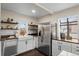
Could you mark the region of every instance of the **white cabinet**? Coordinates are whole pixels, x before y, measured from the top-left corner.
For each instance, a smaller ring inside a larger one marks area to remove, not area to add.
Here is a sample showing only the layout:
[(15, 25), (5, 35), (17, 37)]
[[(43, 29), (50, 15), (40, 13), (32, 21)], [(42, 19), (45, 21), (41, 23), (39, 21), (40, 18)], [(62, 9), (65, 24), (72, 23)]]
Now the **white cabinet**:
[(63, 42), (62, 43), (62, 50), (69, 52), (71, 52), (72, 46), (71, 48), (71, 43)]
[[(63, 51), (72, 52), (71, 49), (72, 49), (71, 44), (71, 43), (64, 42), (62, 41), (52, 40), (52, 54), (53, 56), (57, 56)], [(61, 56), (68, 56), (68, 53), (65, 54)]]
[(38, 48), (38, 37), (35, 37), (34, 40), (35, 44), (35, 48)]
[(27, 40), (19, 40), (18, 43), (18, 50), (17, 48), (18, 53), (21, 53), (27, 50), (26, 41)]
[(20, 52), (21, 53), (28, 51), (35, 48), (34, 41), (33, 39), (30, 39), (26, 40), (19, 40), (18, 43), (18, 51), (17, 49), (19, 55)]
[[(64, 56), (77, 55), (79, 55), (79, 44), (77, 44), (66, 42), (54, 40), (52, 40), (52, 54), (53, 56), (57, 56), (63, 51), (69, 52), (70, 53), (66, 53), (61, 56)], [(73, 54), (70, 54), (71, 53)]]
[(5, 47), (17, 45), (17, 39), (12, 39), (14, 40), (6, 40), (4, 43)]
[(0, 57), (1, 55), (1, 40), (0, 42)]
[(65, 56), (70, 56), (70, 54), (72, 52), (71, 48), (72, 50), (71, 43), (66, 42), (62, 42), (62, 51), (71, 52), (69, 53), (66, 53), (62, 55)]
[(75, 54), (79, 55), (79, 44), (72, 44), (72, 53)]
[(14, 39), (10, 40), (5, 40), (4, 43), (4, 56), (16, 55), (15, 54), (17, 53), (17, 39)]
[(56, 55), (57, 45), (56, 41), (54, 40), (52, 40), (52, 55), (55, 56)]
[(59, 42), (55, 40), (52, 40), (52, 55), (55, 56), (59, 55), (61, 51), (61, 44), (57, 43)]
[(26, 45), (27, 51), (35, 48), (35, 43), (33, 39), (29, 40), (27, 40), (27, 44)]

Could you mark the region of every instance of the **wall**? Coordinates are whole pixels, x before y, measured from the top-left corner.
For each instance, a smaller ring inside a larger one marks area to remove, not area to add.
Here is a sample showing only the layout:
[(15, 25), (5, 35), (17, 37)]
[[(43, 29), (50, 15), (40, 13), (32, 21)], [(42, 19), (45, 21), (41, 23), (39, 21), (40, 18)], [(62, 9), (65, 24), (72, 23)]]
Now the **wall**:
[[(36, 20), (33, 18), (32, 17), (26, 16), (22, 14), (17, 13), (9, 10), (1, 9), (2, 11), (1, 11), (1, 18), (2, 18), (2, 20), (7, 20), (7, 18), (13, 18), (14, 19), (14, 21), (18, 22), (20, 24), (18, 25), (19, 27), (23, 27), (22, 24), (26, 24), (25, 28), (27, 28), (28, 27), (28, 23), (33, 22), (36, 23)], [(7, 34), (8, 33), (8, 34), (11, 34), (14, 33), (13, 30), (8, 30), (8, 31), (6, 30), (6, 33), (5, 32), (4, 30), (0, 30), (0, 33), (2, 35), (2, 34)], [(25, 46), (23, 46), (22, 48), (20, 48), (21, 47), (20, 44), (18, 44), (18, 48), (19, 48), (23, 50), (23, 48), (25, 48)], [(20, 40), (19, 41), (22, 40), (21, 42), (18, 42), (21, 43), (23, 41), (23, 39), (26, 39), (26, 38), (19, 38)], [(33, 46), (34, 44), (31, 44)], [(24, 43), (26, 42), (26, 40), (25, 41)], [(28, 49), (31, 48), (29, 47)], [(30, 39), (31, 37), (29, 37)], [(0, 19), (1, 20), (1, 19)], [(12, 32), (11, 31), (12, 31)], [(27, 38), (28, 39), (28, 38)], [(33, 41), (32, 41), (33, 42)], [(1, 42), (0, 42), (1, 43)], [(30, 44), (29, 44), (30, 45)], [(20, 46), (20, 47), (19, 47)], [(32, 47), (31, 47), (32, 48)], [(26, 50), (26, 49), (25, 50)]]
[[(50, 22), (52, 24), (56, 23), (57, 21), (58, 23), (59, 24), (58, 20), (59, 21), (58, 19), (65, 18), (65, 17), (74, 16), (76, 15), (78, 18), (78, 22), (79, 20), (79, 5), (77, 6), (63, 10), (59, 12), (53, 13), (55, 14), (45, 16), (39, 19), (40, 24), (42, 22)], [(60, 40), (60, 27), (58, 27), (57, 32), (58, 30), (57, 34), (58, 33), (57, 35)], [(78, 27), (79, 25), (77, 27), (73, 29), (75, 31), (76, 28), (79, 35), (79, 28)], [(79, 37), (76, 35), (74, 35), (74, 37)], [(65, 19), (63, 19), (63, 20), (64, 20)], [(79, 24), (79, 21), (78, 23)]]
[[(28, 29), (28, 25), (31, 21), (32, 22), (36, 23), (36, 19), (32, 18), (33, 17), (26, 16), (22, 14), (17, 13), (9, 10), (2, 9), (1, 14), (2, 21), (3, 20), (7, 20), (7, 18), (13, 18), (14, 20), (15, 21), (19, 23), (18, 26), (19, 27), (23, 27), (27, 29)], [(25, 26), (23, 25), (26, 24)], [(2, 31), (2, 33), (3, 33), (3, 32)], [(10, 31), (10, 33), (11, 33), (11, 32)]]
[(57, 12), (52, 15), (48, 15), (43, 17), (39, 19), (39, 22), (43, 22), (50, 21), (52, 23), (57, 22), (58, 19), (61, 18), (69, 16), (79, 15), (79, 6), (77, 6), (63, 10), (59, 12)]
[(12, 18), (16, 21), (21, 22), (23, 21), (28, 22), (32, 22), (30, 21), (35, 22), (37, 21), (33, 18), (28, 16), (26, 16), (22, 14), (17, 13), (9, 10), (6, 10), (2, 9), (1, 14), (2, 19), (5, 19), (9, 18), (7, 17)]

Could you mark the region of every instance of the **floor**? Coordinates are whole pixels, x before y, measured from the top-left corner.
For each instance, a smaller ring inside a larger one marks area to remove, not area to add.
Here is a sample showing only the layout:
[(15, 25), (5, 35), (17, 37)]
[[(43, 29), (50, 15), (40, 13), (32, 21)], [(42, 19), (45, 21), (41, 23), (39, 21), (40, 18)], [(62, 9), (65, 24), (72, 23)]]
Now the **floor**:
[(28, 52), (23, 53), (16, 56), (44, 56), (44, 55), (35, 49), (32, 50)]

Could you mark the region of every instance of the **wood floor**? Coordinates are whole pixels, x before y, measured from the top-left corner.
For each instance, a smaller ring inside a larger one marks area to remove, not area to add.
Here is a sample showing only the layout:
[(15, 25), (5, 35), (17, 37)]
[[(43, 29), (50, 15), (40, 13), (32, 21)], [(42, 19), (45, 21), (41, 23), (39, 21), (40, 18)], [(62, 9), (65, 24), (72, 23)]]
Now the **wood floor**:
[(18, 55), (16, 56), (46, 56), (44, 55), (35, 49), (32, 50)]

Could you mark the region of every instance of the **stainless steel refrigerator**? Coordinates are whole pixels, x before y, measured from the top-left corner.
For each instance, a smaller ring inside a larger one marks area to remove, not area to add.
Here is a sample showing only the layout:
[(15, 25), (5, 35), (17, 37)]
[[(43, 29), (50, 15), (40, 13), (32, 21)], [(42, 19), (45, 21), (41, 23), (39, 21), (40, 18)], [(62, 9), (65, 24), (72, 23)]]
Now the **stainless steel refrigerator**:
[(41, 23), (39, 24), (38, 33), (38, 50), (44, 54), (48, 56), (51, 56), (52, 54), (52, 39), (51, 35), (52, 37), (51, 29), (51, 25), (48, 21), (47, 23)]

